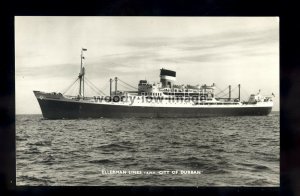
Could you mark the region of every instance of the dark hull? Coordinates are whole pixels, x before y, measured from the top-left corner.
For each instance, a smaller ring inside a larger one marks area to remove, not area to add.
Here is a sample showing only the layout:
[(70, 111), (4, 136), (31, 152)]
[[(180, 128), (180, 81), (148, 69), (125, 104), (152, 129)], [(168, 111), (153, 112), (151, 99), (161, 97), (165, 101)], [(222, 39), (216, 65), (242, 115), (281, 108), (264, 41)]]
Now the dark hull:
[(206, 108), (186, 108), (154, 107), (128, 106), (111, 105), (97, 104), (89, 103), (58, 100), (38, 99), (42, 112), (44, 118), (51, 119), (65, 119), (88, 118), (99, 118), (103, 117), (116, 118), (139, 117), (152, 118), (187, 118), (200, 117), (223, 116), (249, 116), (268, 115), (271, 111), (273, 107), (248, 107), (224, 108), (212, 108), (214, 107)]

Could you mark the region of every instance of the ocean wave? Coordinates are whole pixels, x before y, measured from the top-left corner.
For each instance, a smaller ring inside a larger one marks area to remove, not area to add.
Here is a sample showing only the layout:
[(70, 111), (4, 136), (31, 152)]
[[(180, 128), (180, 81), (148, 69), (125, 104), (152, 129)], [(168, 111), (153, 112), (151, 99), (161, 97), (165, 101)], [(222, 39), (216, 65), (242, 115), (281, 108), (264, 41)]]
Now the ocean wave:
[(253, 169), (254, 167), (254, 169), (259, 171), (264, 170), (269, 170), (270, 168), (266, 166), (262, 165), (254, 165)]
[(159, 171), (163, 169), (158, 165), (156, 166), (153, 165), (149, 166), (150, 165), (145, 165), (142, 169), (145, 171)]
[(94, 160), (88, 161), (89, 163), (100, 164), (111, 164), (116, 162), (109, 159), (96, 159), (98, 160)]
[(19, 141), (25, 141), (30, 137), (28, 136), (22, 135), (24, 136), (22, 136), (16, 135), (16, 140)]
[(223, 152), (225, 152), (224, 148), (217, 148), (213, 150), (218, 153)]
[(33, 163), (41, 163), (49, 165), (53, 164), (55, 160), (54, 156), (50, 154), (44, 154), (40, 155), (37, 159), (35, 159)]
[[(266, 179), (252, 179), (247, 181), (246, 180), (246, 185), (249, 185), (254, 186), (252, 185), (256, 186), (259, 186), (272, 185), (272, 183)], [(278, 184), (279, 186), (279, 183)]]
[(203, 160), (198, 160), (200, 159), (195, 160), (187, 159), (188, 160), (181, 161), (176, 164), (178, 165), (186, 167), (184, 168), (195, 169), (201, 169), (209, 167), (210, 163), (210, 162)]
[(43, 141), (39, 141), (32, 143), (28, 143), (28, 145), (39, 146), (51, 146), (52, 142), (49, 140), (45, 140)]
[(251, 171), (258, 172), (259, 172), (263, 170), (270, 170), (270, 168), (264, 165), (254, 164), (256, 163), (240, 163), (238, 164), (245, 167), (249, 167), (248, 168), (253, 170)]
[(33, 146), (34, 147), (30, 146), (28, 149), (24, 149), (23, 152), (25, 154), (36, 154), (40, 153), (40, 151), (37, 147)]
[(196, 146), (198, 147), (196, 148), (205, 149), (210, 149), (211, 147), (211, 145), (201, 144)]
[(169, 144), (174, 145), (179, 145), (183, 143), (178, 140), (179, 139), (174, 140), (176, 139), (169, 139), (167, 140)]
[(121, 142), (119, 143), (113, 143), (101, 145), (96, 147), (98, 149), (100, 149), (104, 151), (124, 151), (128, 150), (132, 151), (136, 149), (133, 147), (133, 143), (129, 142)]
[(273, 162), (278, 163), (280, 161), (280, 157), (279, 156), (269, 155), (268, 156), (264, 156), (261, 158), (265, 161), (271, 162), (275, 163)]
[(42, 180), (39, 178), (34, 176), (30, 176), (24, 175), (26, 176), (23, 175), (19, 177), (19, 179), (33, 181), (39, 182)]
[(227, 169), (214, 167), (209, 167), (211, 168), (204, 169), (202, 173), (205, 174), (211, 174), (209, 175), (215, 174), (219, 174), (217, 175), (224, 174), (228, 174), (232, 172)]
[(28, 118), (27, 119), (23, 119), (22, 122), (26, 123), (27, 122), (32, 122), (32, 119)]
[(28, 183), (28, 184), (37, 185), (48, 186), (46, 185), (52, 184), (55, 182), (49, 179), (49, 177), (43, 178), (42, 178), (34, 176), (23, 175), (18, 177), (17, 176), (17, 181), (24, 181)]

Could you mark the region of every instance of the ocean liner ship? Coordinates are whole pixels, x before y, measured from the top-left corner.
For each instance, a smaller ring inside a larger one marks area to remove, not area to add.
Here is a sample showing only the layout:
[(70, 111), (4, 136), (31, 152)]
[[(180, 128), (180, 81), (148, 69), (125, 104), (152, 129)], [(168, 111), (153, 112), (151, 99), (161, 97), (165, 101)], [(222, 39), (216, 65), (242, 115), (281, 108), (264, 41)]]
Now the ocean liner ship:
[(240, 85), (238, 85), (238, 97), (231, 97), (231, 85), (228, 89), (228, 97), (217, 97), (215, 94), (216, 85), (199, 85), (195, 86), (189, 85), (176, 85), (176, 72), (171, 70), (163, 69), (160, 70), (160, 82), (151, 84), (145, 80), (140, 80), (137, 89), (133, 91), (118, 91), (118, 84), (119, 80), (117, 77), (109, 80), (110, 92), (108, 96), (99, 96), (89, 97), (85, 96), (85, 79), (86, 81), (84, 61), (85, 61), (84, 52), (88, 50), (83, 48), (81, 51), (81, 57), (80, 72), (76, 80), (79, 84), (78, 96), (71, 96), (64, 93), (56, 92), (49, 92), (33, 91), (36, 97), (41, 109), (44, 119), (66, 119), (89, 118), (96, 118), (107, 117), (111, 118), (118, 117), (135, 117), (158, 118), (165, 117), (173, 118), (178, 117), (182, 118), (187, 117), (235, 116), (246, 116), (267, 115), (271, 112), (273, 105), (272, 96), (262, 96), (260, 93), (256, 94), (251, 94), (247, 101), (240, 101)]

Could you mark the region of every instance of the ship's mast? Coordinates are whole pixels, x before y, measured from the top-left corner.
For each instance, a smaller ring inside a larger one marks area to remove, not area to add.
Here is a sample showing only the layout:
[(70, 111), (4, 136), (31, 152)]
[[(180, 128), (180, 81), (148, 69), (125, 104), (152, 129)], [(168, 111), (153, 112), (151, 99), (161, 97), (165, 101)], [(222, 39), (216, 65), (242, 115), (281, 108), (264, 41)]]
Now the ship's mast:
[(229, 102), (231, 99), (231, 85), (229, 85)]
[(117, 85), (118, 79), (119, 78), (115, 77), (115, 95), (117, 95)]
[(110, 96), (112, 96), (112, 85), (113, 79), (110, 78)]
[(80, 80), (79, 83), (79, 95), (80, 97), (84, 97), (84, 79), (85, 71), (84, 62), (85, 58), (83, 52), (88, 50), (84, 48), (82, 48), (81, 53), (81, 60), (80, 71), (79, 76), (78, 76)]
[(238, 91), (239, 89), (238, 94), (238, 99), (240, 102), (240, 89), (241, 85), (239, 83), (238, 86)]

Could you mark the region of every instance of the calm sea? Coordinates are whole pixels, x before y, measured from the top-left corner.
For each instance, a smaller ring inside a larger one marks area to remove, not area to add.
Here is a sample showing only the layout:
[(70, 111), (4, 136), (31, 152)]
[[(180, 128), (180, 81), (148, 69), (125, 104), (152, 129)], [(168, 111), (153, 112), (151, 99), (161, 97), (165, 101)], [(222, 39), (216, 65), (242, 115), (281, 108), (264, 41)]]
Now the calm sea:
[(41, 115), (16, 115), (16, 149), (17, 185), (76, 186), (142, 186), (146, 185), (155, 186), (279, 186), (279, 112), (272, 112), (269, 116), (251, 117), (223, 117), (180, 119), (141, 119), (137, 118), (125, 119), (106, 119), (68, 120), (44, 120)]

